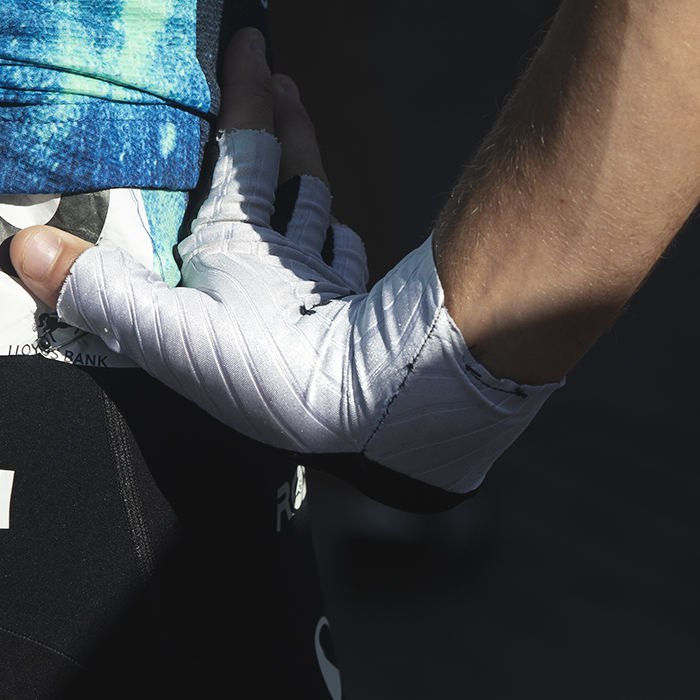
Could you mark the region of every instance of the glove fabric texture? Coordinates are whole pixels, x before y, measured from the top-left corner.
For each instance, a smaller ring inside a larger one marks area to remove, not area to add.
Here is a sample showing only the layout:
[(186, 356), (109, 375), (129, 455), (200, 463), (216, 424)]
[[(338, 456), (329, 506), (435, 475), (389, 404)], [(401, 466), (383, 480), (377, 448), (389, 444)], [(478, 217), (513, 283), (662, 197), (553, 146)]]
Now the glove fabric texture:
[(493, 377), (473, 359), (446, 309), (429, 239), (366, 293), (367, 271), (363, 243), (348, 227), (329, 223), (331, 195), (320, 179), (302, 175), (293, 210), (283, 234), (271, 229), (280, 156), (279, 142), (267, 132), (240, 130), (222, 136), (211, 191), (192, 227), (192, 234), (178, 246), (183, 262), (181, 287), (171, 288), (120, 249), (100, 244), (79, 256), (62, 290), (57, 309), (62, 320), (100, 336), (113, 351), (126, 354), (148, 372), (245, 436), (294, 452), (311, 453), (362, 452), (371, 460), (445, 490), (464, 493), (477, 487), (494, 460), (515, 440), (558, 384), (530, 387)]

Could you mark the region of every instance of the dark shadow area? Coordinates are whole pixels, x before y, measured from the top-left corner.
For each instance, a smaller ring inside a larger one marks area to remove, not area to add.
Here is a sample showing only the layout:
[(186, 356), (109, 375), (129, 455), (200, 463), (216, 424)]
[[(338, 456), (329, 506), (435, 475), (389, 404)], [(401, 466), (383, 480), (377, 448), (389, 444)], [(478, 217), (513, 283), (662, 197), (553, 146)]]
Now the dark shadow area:
[(261, 697), (322, 695), (326, 687), (320, 671), (317, 638), (326, 662), (335, 664), (332, 647), (319, 623), (324, 615), (305, 503), (305, 482), (298, 468), (270, 455), (267, 447), (241, 437), (138, 369), (90, 369), (32, 356), (0, 358), (0, 430), (3, 442), (0, 469), (11, 467), (17, 476), (12, 495), (11, 528), (2, 531), (4, 566), (0, 580), (0, 697), (84, 700), (88, 698), (156, 698), (239, 697), (253, 685)]
[[(700, 334), (693, 309), (700, 293), (698, 223), (692, 220), (614, 328), (593, 349), (515, 445), (494, 466), (477, 496), (445, 515), (419, 519), (374, 504), (327, 476), (312, 480), (311, 501), (323, 583), (348, 700), (383, 700), (552, 698), (630, 700), (690, 700), (700, 692), (697, 584), (700, 521), (695, 504), (700, 491), (695, 435), (698, 412), (694, 398), (700, 388), (696, 355)], [(388, 1), (332, 6), (318, 1), (271, 6), (277, 68), (294, 77), (317, 128), (338, 216), (365, 238), (374, 280), (424, 239), (463, 163), (488, 129), (557, 3), (529, 1), (403, 3)]]

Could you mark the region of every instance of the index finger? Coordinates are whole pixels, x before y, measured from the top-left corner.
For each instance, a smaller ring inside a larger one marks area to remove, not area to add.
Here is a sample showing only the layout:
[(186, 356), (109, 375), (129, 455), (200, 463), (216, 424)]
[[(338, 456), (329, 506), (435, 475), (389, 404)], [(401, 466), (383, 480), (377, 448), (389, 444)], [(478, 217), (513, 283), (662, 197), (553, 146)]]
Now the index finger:
[(228, 132), (234, 129), (243, 129), (264, 130), (273, 134), (273, 102), (271, 74), (265, 57), (265, 39), (259, 30), (249, 27), (239, 30), (233, 37), (226, 50), (221, 77), (221, 106), (217, 125), (218, 129)]

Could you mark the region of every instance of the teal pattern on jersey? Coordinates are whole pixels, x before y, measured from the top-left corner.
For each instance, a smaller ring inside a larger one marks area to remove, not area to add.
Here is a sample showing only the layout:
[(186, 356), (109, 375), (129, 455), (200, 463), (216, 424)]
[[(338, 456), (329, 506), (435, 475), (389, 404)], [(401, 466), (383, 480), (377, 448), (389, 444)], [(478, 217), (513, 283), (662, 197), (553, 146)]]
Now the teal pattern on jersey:
[(44, 193), (86, 191), (116, 187), (147, 187), (177, 190), (191, 189), (196, 184), (200, 163), (203, 132), (207, 130), (211, 103), (208, 85), (197, 59), (197, 4), (192, 0), (3, 0), (0, 22), (0, 145), (13, 162), (0, 169), (0, 193)]
[(185, 215), (187, 203), (187, 193), (159, 190), (142, 190), (141, 195), (146, 211), (153, 248), (153, 271), (161, 277), (170, 286), (177, 286), (180, 280), (180, 271), (173, 256), (173, 249), (177, 245), (179, 230)]

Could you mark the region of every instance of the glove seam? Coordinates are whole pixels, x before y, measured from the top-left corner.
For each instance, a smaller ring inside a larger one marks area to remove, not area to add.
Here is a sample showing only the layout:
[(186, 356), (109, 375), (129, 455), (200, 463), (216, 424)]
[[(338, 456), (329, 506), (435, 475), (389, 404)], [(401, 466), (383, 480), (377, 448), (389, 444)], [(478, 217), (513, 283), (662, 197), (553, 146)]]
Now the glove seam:
[(372, 440), (385, 423), (392, 405), (402, 391), (413, 371), (415, 364), (434, 330), (437, 324), (439, 314), (436, 313), (422, 343), (412, 359), (406, 366), (406, 371), (402, 380), (392, 396), (388, 399), (378, 423), (365, 443), (361, 450), (364, 454)]

